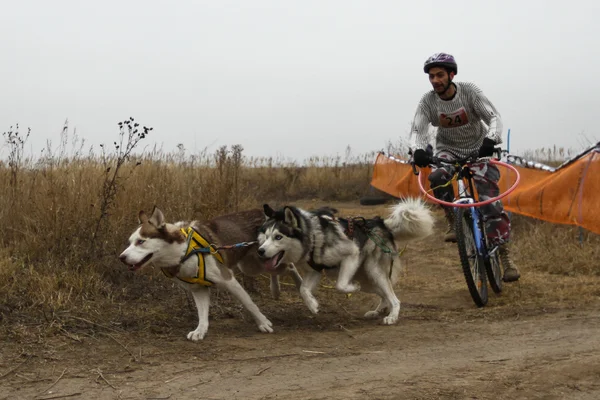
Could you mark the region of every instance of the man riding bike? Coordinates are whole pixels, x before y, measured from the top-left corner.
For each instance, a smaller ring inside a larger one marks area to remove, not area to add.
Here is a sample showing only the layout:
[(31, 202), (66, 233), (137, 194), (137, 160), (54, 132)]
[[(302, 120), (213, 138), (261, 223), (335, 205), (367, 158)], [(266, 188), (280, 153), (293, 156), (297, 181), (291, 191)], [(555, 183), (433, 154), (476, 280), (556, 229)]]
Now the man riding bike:
[[(457, 63), (452, 55), (444, 53), (436, 53), (425, 61), (424, 72), (428, 74), (433, 90), (426, 93), (419, 102), (411, 128), (410, 139), (410, 147), (414, 163), (421, 168), (430, 165), (433, 153), (428, 134), (430, 124), (437, 128), (435, 140), (436, 156), (441, 159), (449, 161), (471, 157), (493, 157), (494, 147), (502, 142), (502, 122), (499, 114), (493, 105), (475, 84), (464, 82), (452, 82), (457, 72)], [(499, 201), (481, 207), (488, 237), (495, 244), (499, 246), (499, 254), (505, 270), (503, 280), (509, 282), (518, 280), (520, 276), (519, 270), (512, 262), (507, 244), (510, 234), (510, 220)], [(500, 195), (498, 184), (500, 176), (498, 168), (484, 159), (472, 163), (470, 168), (481, 201)], [(432, 166), (432, 172), (428, 177), (436, 199), (451, 202), (455, 199), (452, 185), (445, 185), (453, 179), (455, 168), (450, 164), (443, 164), (439, 166)], [(444, 206), (448, 229), (444, 240), (448, 242), (456, 242), (454, 227), (454, 210)]]

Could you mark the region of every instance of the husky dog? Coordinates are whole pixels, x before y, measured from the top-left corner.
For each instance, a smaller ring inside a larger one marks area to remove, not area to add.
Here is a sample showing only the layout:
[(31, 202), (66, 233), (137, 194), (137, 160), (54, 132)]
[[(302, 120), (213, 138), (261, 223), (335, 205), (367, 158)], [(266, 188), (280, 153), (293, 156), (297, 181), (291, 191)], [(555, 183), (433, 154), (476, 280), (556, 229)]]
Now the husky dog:
[(384, 219), (377, 217), (369, 219), (362, 218), (340, 219), (335, 217), (337, 210), (326, 207), (311, 212), (290, 205), (276, 211), (265, 203), (264, 210), (267, 219), (260, 229), (258, 238), (259, 244), (258, 253), (263, 258), (266, 268), (274, 269), (281, 263), (293, 263), (307, 271), (300, 288), (301, 297), (311, 312), (316, 314), (318, 310), (318, 303), (312, 293), (320, 281), (323, 271), (337, 278), (336, 288), (344, 292), (355, 287), (350, 281), (354, 278), (359, 282), (362, 290), (377, 294), (382, 299), (376, 309), (365, 314), (365, 318), (376, 318), (387, 313), (383, 320), (383, 324), (390, 325), (397, 322), (401, 304), (392, 288), (399, 278), (401, 264), (398, 254), (399, 245), (411, 240), (423, 238), (431, 234), (435, 222), (429, 209), (419, 199), (407, 199), (392, 207), (390, 215)]
[[(202, 340), (207, 333), (209, 322), (208, 317), (210, 298), (209, 287), (213, 285), (226, 289), (245, 306), (255, 320), (260, 331), (267, 333), (273, 332), (272, 323), (263, 315), (247, 293), (235, 278), (232, 268), (236, 266), (245, 274), (253, 276), (266, 271), (257, 254), (255, 241), (260, 227), (265, 220), (263, 212), (259, 209), (240, 212), (218, 217), (206, 222), (195, 221), (190, 223), (179, 222), (175, 224), (166, 223), (163, 213), (155, 207), (150, 218), (142, 210), (139, 214), (140, 225), (129, 238), (129, 245), (118, 258), (134, 272), (148, 263), (162, 269), (163, 273), (191, 292), (197, 308), (199, 322), (196, 329), (188, 333), (187, 338), (194, 341)], [(279, 281), (277, 275), (290, 272), (298, 288), (302, 284), (302, 279), (293, 265), (283, 264), (267, 270), (271, 275), (271, 290), (274, 297), (279, 297)], [(221, 246), (226, 246), (224, 250), (217, 250)]]

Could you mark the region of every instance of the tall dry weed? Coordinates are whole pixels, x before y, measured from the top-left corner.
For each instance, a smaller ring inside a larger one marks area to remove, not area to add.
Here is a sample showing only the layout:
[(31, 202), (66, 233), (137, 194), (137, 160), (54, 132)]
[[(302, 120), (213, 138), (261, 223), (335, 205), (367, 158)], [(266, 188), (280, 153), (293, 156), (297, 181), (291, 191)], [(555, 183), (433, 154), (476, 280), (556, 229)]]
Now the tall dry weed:
[(0, 301), (3, 305), (0, 311), (5, 318), (39, 315), (55, 315), (60, 312), (82, 310), (104, 304), (121, 304), (135, 298), (162, 294), (170, 283), (150, 271), (134, 277), (117, 260), (132, 230), (136, 227), (138, 210), (160, 206), (169, 220), (207, 219), (220, 214), (260, 206), (265, 202), (290, 202), (300, 198), (343, 199), (357, 199), (368, 190), (374, 155), (353, 156), (349, 148), (344, 157), (309, 159), (304, 165), (267, 158), (247, 159), (240, 145), (219, 147), (213, 154), (206, 149), (198, 154), (187, 154), (181, 145), (176, 152), (168, 153), (156, 147), (142, 152), (138, 147), (152, 131), (130, 118), (120, 123), (112, 145), (104, 145), (98, 150), (85, 147), (85, 142), (65, 123), (59, 144), (49, 143), (38, 157), (24, 155), (28, 137), (19, 135), (13, 128), (3, 136), (9, 152), (6, 163), (0, 164), (0, 186), (11, 190), (0, 191), (0, 216), (2, 223), (0, 233)]

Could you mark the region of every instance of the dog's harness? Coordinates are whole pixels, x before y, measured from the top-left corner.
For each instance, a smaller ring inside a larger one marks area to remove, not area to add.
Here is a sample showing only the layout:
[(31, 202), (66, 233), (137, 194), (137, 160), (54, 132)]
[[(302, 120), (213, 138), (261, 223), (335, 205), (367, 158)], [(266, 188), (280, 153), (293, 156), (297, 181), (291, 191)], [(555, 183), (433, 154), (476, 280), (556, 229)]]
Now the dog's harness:
[[(389, 273), (391, 277), (393, 262), (393, 256), (396, 255), (400, 258), (406, 249), (406, 245), (401, 251), (397, 252), (389, 248), (383, 239), (378, 235), (373, 233), (371, 229), (367, 228), (367, 222), (365, 218), (360, 216), (358, 217), (353, 217), (346, 219), (333, 217), (332, 220), (336, 221), (344, 227), (344, 233), (350, 240), (354, 239), (354, 234), (357, 228), (364, 232), (369, 239), (374, 242), (377, 247), (384, 253), (392, 256), (390, 259), (390, 269)], [(314, 247), (310, 254), (309, 259), (307, 262), (310, 267), (316, 271), (321, 272), (325, 269), (332, 269), (338, 267), (339, 265), (332, 266), (316, 263), (314, 260)]]
[(309, 259), (307, 263), (312, 269), (318, 272), (320, 272), (324, 270), (325, 269), (333, 269), (338, 267), (340, 265), (331, 266), (323, 264), (319, 264), (314, 261), (314, 249), (313, 249), (310, 254)]
[[(196, 276), (191, 278), (181, 278), (176, 276), (176, 278), (182, 281), (193, 284), (197, 284), (205, 286), (212, 286), (214, 283), (206, 279), (205, 262), (204, 258), (206, 254), (210, 254), (216, 258), (219, 263), (224, 263), (222, 256), (218, 253), (218, 249), (213, 246), (192, 227), (182, 228), (181, 231), (187, 238), (187, 249), (185, 254), (181, 260), (181, 264), (189, 258), (196, 255), (198, 260), (198, 268)], [(174, 276), (163, 267), (162, 271), (167, 277), (171, 278)]]
[[(325, 269), (333, 269), (339, 267), (339, 265), (332, 265), (334, 266), (324, 264), (320, 264), (314, 261), (314, 255), (315, 250), (314, 245), (314, 234), (313, 236), (313, 243), (312, 248), (310, 251), (309, 258), (307, 262), (308, 265), (314, 270), (318, 272), (322, 272)], [(323, 218), (329, 220), (334, 221), (338, 220), (333, 215), (329, 215), (325, 214), (327, 215), (320, 215), (319, 218)]]
[[(344, 233), (349, 239), (353, 239), (354, 237), (355, 228), (358, 228), (364, 231), (366, 222), (365, 218), (361, 217), (356, 217), (348, 219), (345, 219), (333, 217), (328, 217), (328, 218), (341, 224), (344, 228)], [(316, 263), (314, 260), (314, 247), (309, 255), (309, 259), (307, 263), (310, 267), (316, 271), (321, 272), (325, 269), (333, 269), (339, 267), (339, 265), (330, 266), (330, 265)]]
[(354, 239), (354, 233), (356, 228), (358, 228), (366, 233), (369, 233), (366, 227), (366, 219), (363, 217), (352, 217), (347, 219), (341, 218), (336, 219), (344, 228), (344, 232), (346, 236), (350, 239)]

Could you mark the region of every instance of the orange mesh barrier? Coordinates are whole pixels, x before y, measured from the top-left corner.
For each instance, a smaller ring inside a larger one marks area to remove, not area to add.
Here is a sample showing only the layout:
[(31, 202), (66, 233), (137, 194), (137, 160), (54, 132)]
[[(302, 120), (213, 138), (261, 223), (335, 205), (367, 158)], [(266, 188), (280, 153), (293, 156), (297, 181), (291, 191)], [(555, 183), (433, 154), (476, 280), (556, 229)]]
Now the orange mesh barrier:
[[(554, 172), (516, 166), (522, 178), (517, 188), (502, 200), (506, 210), (531, 217), (556, 223), (580, 226), (600, 235), (600, 153), (593, 150), (572, 163)], [(380, 153), (376, 160), (371, 185), (380, 190), (396, 197), (424, 197), (419, 190), (417, 179), (409, 164), (405, 164)], [(500, 187), (501, 191), (507, 190), (515, 180), (514, 173), (505, 168), (499, 166), (501, 174)], [(427, 176), (431, 171), (427, 167), (423, 171)]]

